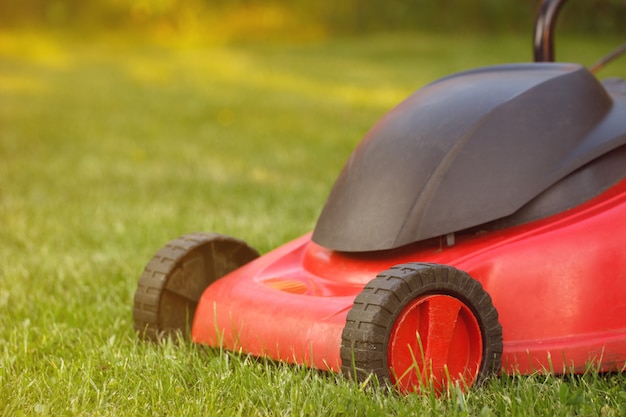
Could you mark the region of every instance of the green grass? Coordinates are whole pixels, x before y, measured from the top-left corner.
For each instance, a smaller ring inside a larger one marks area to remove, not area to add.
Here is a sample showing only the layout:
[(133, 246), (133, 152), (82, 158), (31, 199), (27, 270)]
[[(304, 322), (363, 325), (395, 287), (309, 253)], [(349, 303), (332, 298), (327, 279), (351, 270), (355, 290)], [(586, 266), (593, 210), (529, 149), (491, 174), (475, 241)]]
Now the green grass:
[[(589, 373), (581, 377), (521, 376), (497, 378), (482, 388), (463, 395), (455, 391), (440, 400), (432, 395), (402, 397), (376, 388), (373, 384), (357, 385), (338, 376), (181, 343), (157, 346), (137, 341), (132, 329), (132, 299), (139, 274), (153, 253), (168, 240), (192, 231), (215, 231), (243, 238), (263, 253), (311, 229), (337, 173), (362, 135), (384, 112), (420, 86), (440, 76), (481, 65), (529, 60), (529, 40), (505, 36), (457, 38), (414, 33), (298, 44), (208, 44), (199, 39), (150, 41), (109, 36), (89, 40), (42, 33), (0, 33), (0, 415), (355, 415), (593, 415), (614, 416), (626, 414), (626, 376)], [(618, 41), (569, 39), (562, 42), (563, 56), (589, 64)], [(626, 75), (624, 58), (602, 75)]]

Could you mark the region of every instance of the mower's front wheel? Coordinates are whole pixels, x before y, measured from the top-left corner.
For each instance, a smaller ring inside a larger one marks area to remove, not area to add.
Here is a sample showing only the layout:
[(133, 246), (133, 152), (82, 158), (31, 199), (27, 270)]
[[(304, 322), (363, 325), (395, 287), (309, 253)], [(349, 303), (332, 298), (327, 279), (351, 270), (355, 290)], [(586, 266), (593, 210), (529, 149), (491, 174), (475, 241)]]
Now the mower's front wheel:
[(242, 241), (228, 236), (208, 233), (195, 233), (183, 236), (170, 242), (156, 253), (146, 266), (139, 280), (134, 299), (133, 317), (135, 329), (140, 336), (153, 341), (178, 333), (187, 338), (200, 296), (211, 283), (259, 256), (258, 252)]
[(480, 284), (466, 273), (445, 265), (419, 263), (408, 263), (395, 266), (383, 272), (370, 282), (355, 299), (342, 334), (341, 358), (343, 374), (364, 382), (372, 373), (382, 382), (388, 381), (402, 393), (416, 392), (432, 388), (439, 392), (445, 390), (449, 384), (460, 383), (463, 389), (479, 383), (501, 368), (502, 330), (498, 320), (498, 315), (489, 295)]

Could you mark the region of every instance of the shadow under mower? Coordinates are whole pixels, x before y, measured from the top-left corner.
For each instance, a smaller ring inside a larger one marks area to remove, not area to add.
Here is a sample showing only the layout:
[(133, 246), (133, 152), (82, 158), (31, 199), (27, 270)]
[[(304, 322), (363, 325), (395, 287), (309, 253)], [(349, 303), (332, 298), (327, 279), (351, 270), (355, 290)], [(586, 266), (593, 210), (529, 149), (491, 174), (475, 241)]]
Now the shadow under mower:
[[(577, 64), (554, 63), (553, 30), (562, 1), (542, 1), (535, 26), (535, 63), (492, 66), (454, 74), (423, 87), (385, 115), (364, 137), (338, 177), (313, 231), (262, 256), (241, 240), (218, 234), (196, 233), (177, 238), (158, 251), (141, 276), (134, 300), (134, 324), (138, 334), (153, 341), (180, 331), (195, 342), (337, 372), (362, 381), (372, 375), (404, 392), (445, 389), (452, 382), (466, 389), (499, 372), (584, 372), (591, 364), (601, 371), (621, 370), (626, 362), (626, 88), (624, 79), (597, 80), (591, 71)], [(599, 63), (596, 68), (625, 50), (625, 46)]]

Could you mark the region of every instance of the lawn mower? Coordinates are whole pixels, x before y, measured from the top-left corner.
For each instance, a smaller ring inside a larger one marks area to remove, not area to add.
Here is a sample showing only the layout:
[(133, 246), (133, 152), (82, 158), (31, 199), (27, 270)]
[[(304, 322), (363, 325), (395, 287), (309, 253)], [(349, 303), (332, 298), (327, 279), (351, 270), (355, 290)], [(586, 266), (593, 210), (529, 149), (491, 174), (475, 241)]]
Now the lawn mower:
[[(179, 332), (201, 344), (336, 372), (362, 382), (372, 377), (405, 393), (432, 389), (440, 391), (454, 383), (466, 390), (497, 373), (579, 373), (591, 368), (601, 372), (623, 369), (626, 363), (626, 84), (623, 79), (598, 80), (589, 69), (577, 64), (554, 62), (554, 25), (563, 0), (541, 2), (535, 26), (535, 62), (492, 66), (458, 73), (436, 81), (415, 92), (376, 123), (353, 152), (332, 189), (313, 231), (264, 255), (234, 237), (208, 233), (189, 234), (172, 241), (155, 254), (140, 277), (134, 300), (134, 327), (141, 336), (154, 341)], [(597, 65), (602, 65), (626, 49), (624, 45)]]

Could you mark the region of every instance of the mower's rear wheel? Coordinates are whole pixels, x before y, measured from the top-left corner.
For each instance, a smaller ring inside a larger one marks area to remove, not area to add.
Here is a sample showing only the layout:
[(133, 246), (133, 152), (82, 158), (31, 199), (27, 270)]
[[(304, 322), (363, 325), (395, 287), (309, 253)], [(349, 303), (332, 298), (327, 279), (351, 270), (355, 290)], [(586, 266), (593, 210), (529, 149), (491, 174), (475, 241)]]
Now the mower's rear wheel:
[(135, 293), (133, 315), (135, 329), (140, 336), (153, 341), (178, 333), (184, 337), (188, 337), (191, 323), (200, 297), (205, 289), (213, 282), (259, 256), (258, 252), (240, 240), (224, 235), (204, 233), (196, 233), (183, 236), (170, 242), (156, 253), (146, 266), (139, 280), (137, 289)]
[(388, 382), (402, 392), (416, 392), (432, 388), (439, 392), (444, 391), (451, 384), (460, 383), (463, 390), (480, 383), (490, 375), (500, 370), (502, 349), (502, 329), (490, 297), (478, 282), (465, 273), (449, 266), (433, 264), (410, 263), (398, 265), (381, 273), (365, 287), (355, 300), (342, 335), (341, 357), (343, 374), (364, 382), (372, 373), (383, 383)]

